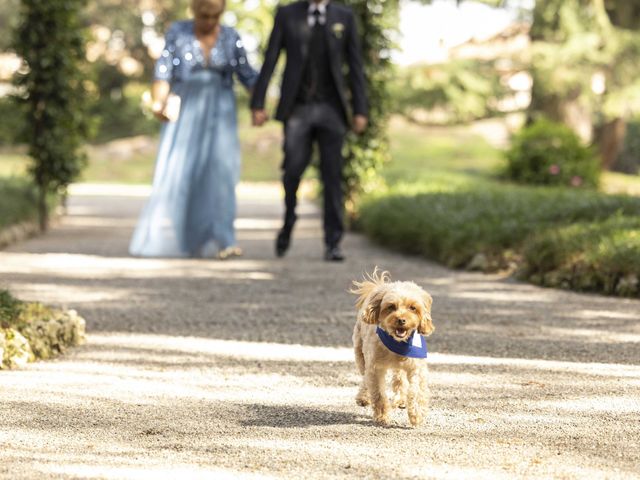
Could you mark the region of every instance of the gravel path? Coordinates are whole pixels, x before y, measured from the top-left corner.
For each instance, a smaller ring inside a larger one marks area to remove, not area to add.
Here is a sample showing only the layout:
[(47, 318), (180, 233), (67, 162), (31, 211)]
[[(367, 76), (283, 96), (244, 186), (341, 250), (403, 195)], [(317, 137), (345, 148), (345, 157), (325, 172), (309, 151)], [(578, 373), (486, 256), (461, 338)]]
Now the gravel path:
[[(323, 263), (318, 214), (311, 205), (304, 206), (290, 255), (280, 261), (272, 255), (273, 240), (280, 216), (279, 190), (268, 186), (240, 188), (239, 237), (247, 255), (237, 261), (137, 259), (127, 257), (126, 246), (146, 192), (133, 188), (79, 188), (74, 189), (68, 215), (49, 234), (0, 251), (0, 283), (20, 297), (74, 308), (87, 319), (88, 342), (60, 359), (36, 363), (20, 371), (0, 372), (0, 479), (81, 478), (85, 479), (264, 478), (490, 478), (640, 478), (640, 301), (592, 296), (538, 288), (495, 276), (452, 271), (424, 260), (385, 251), (358, 235), (348, 235), (344, 246), (349, 259), (343, 264)], [(408, 429), (405, 411), (396, 411), (391, 428), (373, 426), (369, 412), (354, 403), (358, 379), (350, 347), (355, 301), (347, 292), (351, 281), (377, 265), (390, 271), (395, 279), (412, 279), (432, 292), (436, 332), (429, 340), (432, 407), (425, 427)]]

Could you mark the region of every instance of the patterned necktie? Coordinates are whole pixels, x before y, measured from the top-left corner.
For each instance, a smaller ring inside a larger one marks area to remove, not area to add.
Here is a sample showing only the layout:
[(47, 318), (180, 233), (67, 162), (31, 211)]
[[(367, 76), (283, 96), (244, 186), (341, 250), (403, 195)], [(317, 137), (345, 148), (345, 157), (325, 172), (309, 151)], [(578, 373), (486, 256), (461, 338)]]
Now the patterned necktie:
[(319, 27), (320, 25), (321, 12), (320, 11), (318, 8), (316, 8), (312, 11), (312, 15), (314, 19), (314, 23), (313, 26), (315, 27)]

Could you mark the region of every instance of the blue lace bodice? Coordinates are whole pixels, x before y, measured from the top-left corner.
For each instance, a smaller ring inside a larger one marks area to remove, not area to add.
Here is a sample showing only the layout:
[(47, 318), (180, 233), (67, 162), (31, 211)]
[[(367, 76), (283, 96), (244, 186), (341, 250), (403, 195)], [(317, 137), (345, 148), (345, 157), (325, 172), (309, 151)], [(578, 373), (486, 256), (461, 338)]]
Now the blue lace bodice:
[(156, 62), (154, 74), (154, 80), (166, 80), (173, 84), (187, 79), (195, 67), (209, 68), (219, 71), (225, 79), (227, 86), (232, 87), (234, 73), (245, 87), (251, 88), (257, 79), (259, 73), (250, 66), (241, 38), (233, 27), (222, 26), (215, 46), (211, 49), (208, 62), (205, 62), (204, 56), (194, 32), (194, 24), (193, 20), (174, 22), (167, 32), (165, 38), (165, 46), (160, 57)]

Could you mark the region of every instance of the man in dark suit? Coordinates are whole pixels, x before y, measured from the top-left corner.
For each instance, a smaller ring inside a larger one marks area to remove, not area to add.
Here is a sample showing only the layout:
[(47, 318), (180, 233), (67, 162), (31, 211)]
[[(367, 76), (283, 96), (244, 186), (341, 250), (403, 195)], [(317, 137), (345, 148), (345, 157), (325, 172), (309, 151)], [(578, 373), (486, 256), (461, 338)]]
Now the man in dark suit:
[[(311, 0), (292, 3), (278, 8), (263, 65), (251, 99), (253, 125), (262, 125), (267, 119), (264, 104), (267, 88), (280, 53), (284, 49), (287, 55), (276, 118), (284, 123), (284, 147), (283, 180), (286, 207), (284, 223), (276, 238), (276, 254), (281, 258), (289, 248), (291, 234), (296, 218), (297, 189), (304, 171), (310, 162), (313, 142), (317, 142), (320, 154), (320, 168), (324, 189), (324, 227), (325, 259), (329, 261), (341, 261), (345, 258), (339, 246), (343, 234), (342, 147), (349, 122), (356, 133), (361, 133), (366, 129), (368, 110), (362, 61), (355, 19), (349, 8), (326, 0)], [(348, 96), (343, 69), (346, 64), (351, 91)], [(352, 101), (349, 108), (348, 97)]]

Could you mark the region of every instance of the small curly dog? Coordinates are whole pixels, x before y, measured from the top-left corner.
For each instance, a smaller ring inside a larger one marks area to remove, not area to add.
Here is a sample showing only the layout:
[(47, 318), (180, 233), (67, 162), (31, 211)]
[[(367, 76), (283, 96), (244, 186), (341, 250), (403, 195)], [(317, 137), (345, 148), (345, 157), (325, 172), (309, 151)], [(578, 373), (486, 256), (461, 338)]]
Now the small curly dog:
[[(359, 296), (356, 305), (358, 312), (353, 334), (353, 341), (356, 363), (363, 379), (355, 401), (362, 406), (372, 404), (374, 422), (384, 425), (389, 424), (391, 407), (406, 408), (411, 425), (418, 426), (424, 419), (428, 406), (428, 396), (426, 351), (426, 341), (424, 337), (430, 335), (434, 330), (431, 315), (432, 298), (427, 292), (413, 282), (390, 281), (388, 272), (378, 272), (377, 266), (372, 274), (366, 275), (362, 282), (354, 281), (350, 292)], [(392, 378), (393, 402), (389, 401), (386, 390), (385, 377), (388, 370), (393, 372)]]

